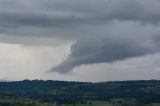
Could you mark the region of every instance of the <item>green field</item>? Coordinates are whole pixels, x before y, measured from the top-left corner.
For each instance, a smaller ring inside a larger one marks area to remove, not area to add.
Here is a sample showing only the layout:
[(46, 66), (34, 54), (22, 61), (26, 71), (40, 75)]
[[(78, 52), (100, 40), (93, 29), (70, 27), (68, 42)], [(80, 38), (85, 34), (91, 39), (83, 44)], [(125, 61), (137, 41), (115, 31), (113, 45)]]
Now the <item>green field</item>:
[[(79, 103), (75, 105), (77, 106), (111, 106), (108, 102), (98, 101), (92, 101), (90, 105), (90, 103), (85, 104), (81, 104)], [(71, 105), (67, 104), (69, 105), (65, 104), (64, 104), (61, 106), (73, 106), (70, 104)]]
[[(21, 98), (15, 99), (7, 98), (3, 98), (5, 99), (0, 99), (0, 106), (2, 104), (6, 104), (4, 103), (9, 104), (11, 104), (8, 106), (16, 104), (22, 104), (27, 105), (27, 106), (32, 104), (34, 106), (56, 106), (56, 103), (47, 103), (36, 101), (23, 99)], [(76, 106), (112, 106), (107, 103), (109, 102), (95, 101), (91, 101), (93, 102), (83, 103), (78, 103), (74, 105)], [(73, 106), (73, 104), (61, 104), (61, 106)]]
[[(0, 99), (0, 105), (5, 103), (8, 104), (9, 104), (9, 106), (17, 104), (23, 104), (27, 106), (31, 105), (32, 104), (34, 106), (57, 106), (56, 103), (47, 103), (35, 101), (22, 99), (23, 98), (15, 99), (17, 100), (13, 99), (6, 98), (4, 99)], [(84, 103), (78, 103), (74, 105), (75, 104), (61, 104), (61, 106), (111, 106), (108, 102), (98, 101), (90, 101), (92, 102)]]
[[(56, 103), (46, 103), (38, 101), (29, 100), (21, 98), (16, 99), (8, 98), (3, 98), (5, 99), (0, 99), (0, 106), (2, 105), (3, 106), (3, 105), (8, 106), (58, 106), (60, 105), (56, 105)], [(102, 101), (87, 101), (84, 103), (68, 104), (61, 104), (60, 106), (114, 106), (114, 105), (108, 102)], [(160, 106), (160, 104), (158, 103), (152, 103), (154, 104), (146, 105), (148, 104), (144, 105), (142, 106)]]

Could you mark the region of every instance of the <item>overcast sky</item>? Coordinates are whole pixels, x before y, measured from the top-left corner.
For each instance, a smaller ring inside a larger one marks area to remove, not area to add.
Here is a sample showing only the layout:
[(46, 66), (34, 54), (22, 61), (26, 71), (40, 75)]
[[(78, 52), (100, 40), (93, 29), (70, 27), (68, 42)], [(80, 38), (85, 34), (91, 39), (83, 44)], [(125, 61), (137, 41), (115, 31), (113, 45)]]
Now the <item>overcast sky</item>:
[(90, 81), (94, 82), (116, 80), (137, 80), (160, 79), (160, 11), (160, 0), (0, 0), (0, 79), (5, 80), (41, 79), (84, 81)]

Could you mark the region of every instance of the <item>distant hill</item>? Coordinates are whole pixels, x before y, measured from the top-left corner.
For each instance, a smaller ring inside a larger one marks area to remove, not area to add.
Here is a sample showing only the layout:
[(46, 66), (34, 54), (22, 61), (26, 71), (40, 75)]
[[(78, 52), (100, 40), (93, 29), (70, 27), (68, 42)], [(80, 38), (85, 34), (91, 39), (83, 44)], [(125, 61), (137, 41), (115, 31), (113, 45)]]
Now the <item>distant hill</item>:
[(57, 101), (66, 102), (84, 100), (100, 100), (109, 101), (114, 98), (133, 98), (140, 102), (147, 103), (160, 103), (160, 80), (152, 80), (142, 81), (144, 80), (136, 81), (118, 81), (102, 82), (98, 83), (84, 82), (76, 82), (58, 81), (46, 80), (48, 81), (38, 80), (22, 80), (24, 81), (4, 82), (0, 82), (0, 98), (9, 97), (17, 98), (20, 97), (28, 99), (39, 100), (47, 102), (50, 102), (54, 100)]
[(9, 80), (1, 79), (0, 78), (0, 82), (11, 82)]

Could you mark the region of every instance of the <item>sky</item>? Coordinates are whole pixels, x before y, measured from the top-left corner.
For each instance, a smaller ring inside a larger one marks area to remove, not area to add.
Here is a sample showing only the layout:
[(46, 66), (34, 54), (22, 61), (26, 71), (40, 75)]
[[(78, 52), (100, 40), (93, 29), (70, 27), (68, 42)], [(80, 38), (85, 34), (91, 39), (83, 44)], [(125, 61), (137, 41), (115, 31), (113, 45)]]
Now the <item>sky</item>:
[(160, 0), (83, 0), (0, 0), (0, 80), (8, 80), (10, 81), (15, 80), (32, 79), (55, 80), (80, 81), (94, 82), (122, 80), (141, 80), (160, 79), (160, 11)]

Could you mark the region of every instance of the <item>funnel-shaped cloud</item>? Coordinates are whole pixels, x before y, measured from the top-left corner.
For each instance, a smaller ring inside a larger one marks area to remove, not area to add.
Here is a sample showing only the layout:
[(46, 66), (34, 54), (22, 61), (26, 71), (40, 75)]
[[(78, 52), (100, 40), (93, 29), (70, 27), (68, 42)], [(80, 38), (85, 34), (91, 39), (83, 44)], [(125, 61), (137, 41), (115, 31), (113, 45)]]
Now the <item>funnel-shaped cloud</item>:
[(152, 53), (159, 52), (160, 31), (160, 1), (158, 0), (0, 0), (0, 42), (11, 43), (24, 44), (32, 46), (33, 45), (44, 45), (55, 46), (69, 42), (75, 42), (71, 48), (71, 52), (68, 58), (63, 61), (58, 65), (52, 68), (50, 71), (56, 71), (62, 73), (66, 73), (70, 71), (75, 67), (87, 64), (91, 64), (107, 62), (112, 62), (129, 58), (137, 56), (141, 56)]
[(91, 36), (86, 37), (82, 39), (77, 40), (77, 42), (71, 46), (71, 52), (67, 59), (66, 58), (63, 62), (56, 66), (51, 69), (50, 71), (56, 71), (60, 73), (66, 73), (72, 71), (75, 67), (83, 65), (101, 63), (108, 62), (108, 63), (125, 59), (138, 56), (143, 56), (147, 54), (151, 54), (160, 51), (160, 45), (159, 47), (160, 42), (159, 35), (157, 35), (159, 32), (159, 28), (148, 27), (147, 25), (145, 26), (141, 24), (137, 24), (129, 22), (113, 22), (112, 25), (106, 26), (106, 30), (104, 31), (103, 29), (99, 29), (100, 33), (96, 35), (96, 32)]

